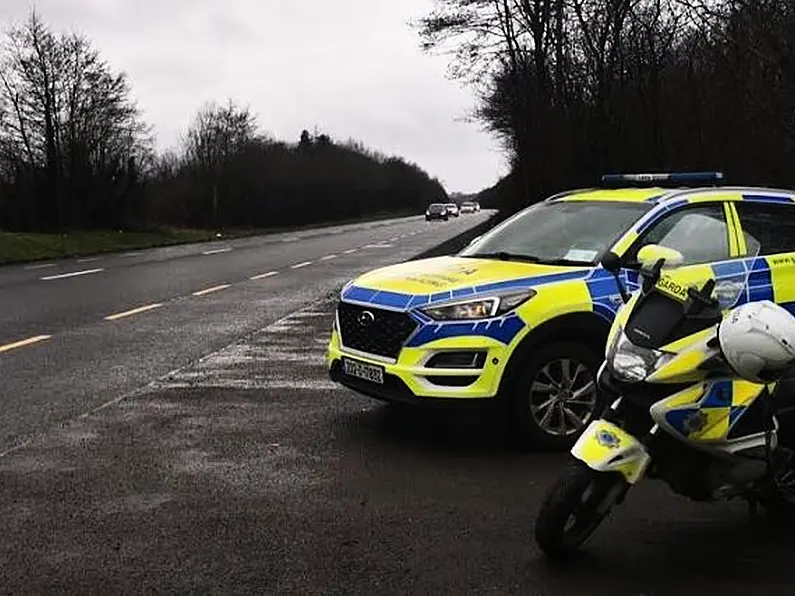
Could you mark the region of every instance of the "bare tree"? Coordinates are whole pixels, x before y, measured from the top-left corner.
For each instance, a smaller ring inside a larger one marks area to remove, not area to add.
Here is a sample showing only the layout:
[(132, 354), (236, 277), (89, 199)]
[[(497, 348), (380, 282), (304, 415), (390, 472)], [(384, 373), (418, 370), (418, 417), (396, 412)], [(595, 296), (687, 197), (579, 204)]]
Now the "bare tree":
[(20, 204), (33, 196), (35, 208), (26, 217), (37, 225), (59, 229), (70, 226), (107, 225), (126, 209), (125, 204), (131, 185), (151, 153), (149, 128), (140, 121), (138, 111), (131, 99), (126, 77), (112, 72), (86, 38), (74, 33), (57, 35), (47, 28), (35, 11), (25, 22), (11, 27), (1, 48), (0, 65), (0, 160), (5, 181), (21, 190)]

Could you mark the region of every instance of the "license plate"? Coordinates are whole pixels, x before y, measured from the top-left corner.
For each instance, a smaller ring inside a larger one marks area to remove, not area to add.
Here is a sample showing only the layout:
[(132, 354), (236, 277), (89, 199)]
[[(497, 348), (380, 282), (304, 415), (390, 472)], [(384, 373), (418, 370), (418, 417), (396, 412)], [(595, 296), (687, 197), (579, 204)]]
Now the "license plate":
[(384, 368), (379, 366), (368, 364), (345, 358), (343, 361), (343, 369), (346, 374), (352, 376), (380, 384), (384, 384)]

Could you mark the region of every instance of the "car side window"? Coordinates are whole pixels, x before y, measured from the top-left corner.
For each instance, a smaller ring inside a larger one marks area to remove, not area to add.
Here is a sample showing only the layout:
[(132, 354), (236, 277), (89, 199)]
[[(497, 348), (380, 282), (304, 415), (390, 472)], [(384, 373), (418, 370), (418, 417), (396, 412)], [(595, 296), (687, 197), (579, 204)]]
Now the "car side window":
[(747, 242), (749, 237), (757, 241), (760, 245), (760, 256), (784, 253), (795, 252), (795, 203), (785, 204), (745, 202), (739, 201), (735, 205)]
[(712, 203), (682, 209), (664, 218), (642, 235), (627, 255), (627, 262), (637, 261), (637, 253), (641, 247), (650, 244), (657, 244), (677, 250), (684, 256), (684, 264), (688, 265), (729, 259), (729, 229), (725, 216), (723, 203)]

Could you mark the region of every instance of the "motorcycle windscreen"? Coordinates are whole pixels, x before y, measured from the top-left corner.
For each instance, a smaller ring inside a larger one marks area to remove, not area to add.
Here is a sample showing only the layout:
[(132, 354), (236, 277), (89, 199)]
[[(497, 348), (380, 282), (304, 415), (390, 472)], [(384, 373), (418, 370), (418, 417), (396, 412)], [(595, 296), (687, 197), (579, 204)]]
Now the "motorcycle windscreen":
[(722, 317), (689, 316), (688, 309), (690, 301), (688, 289), (700, 289), (710, 277), (716, 281), (711, 296), (718, 301), (721, 311), (725, 311), (747, 300), (749, 279), (759, 252), (759, 243), (748, 237), (746, 255), (742, 258), (710, 264), (690, 266), (663, 266), (657, 283), (650, 293), (641, 297), (627, 321), (625, 332), (629, 340), (640, 347), (656, 349), (710, 327), (718, 323)]

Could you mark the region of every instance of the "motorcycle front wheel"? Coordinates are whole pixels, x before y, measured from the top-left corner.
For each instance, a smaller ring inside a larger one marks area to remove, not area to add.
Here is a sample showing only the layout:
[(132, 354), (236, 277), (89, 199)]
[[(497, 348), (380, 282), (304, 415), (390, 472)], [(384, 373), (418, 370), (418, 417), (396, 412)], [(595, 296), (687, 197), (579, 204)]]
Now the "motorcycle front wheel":
[(543, 553), (551, 558), (562, 558), (576, 552), (592, 535), (606, 516), (618, 495), (623, 492), (626, 482), (620, 475), (597, 472), (577, 461), (553, 486), (546, 495), (538, 514), (535, 524), (535, 541)]

